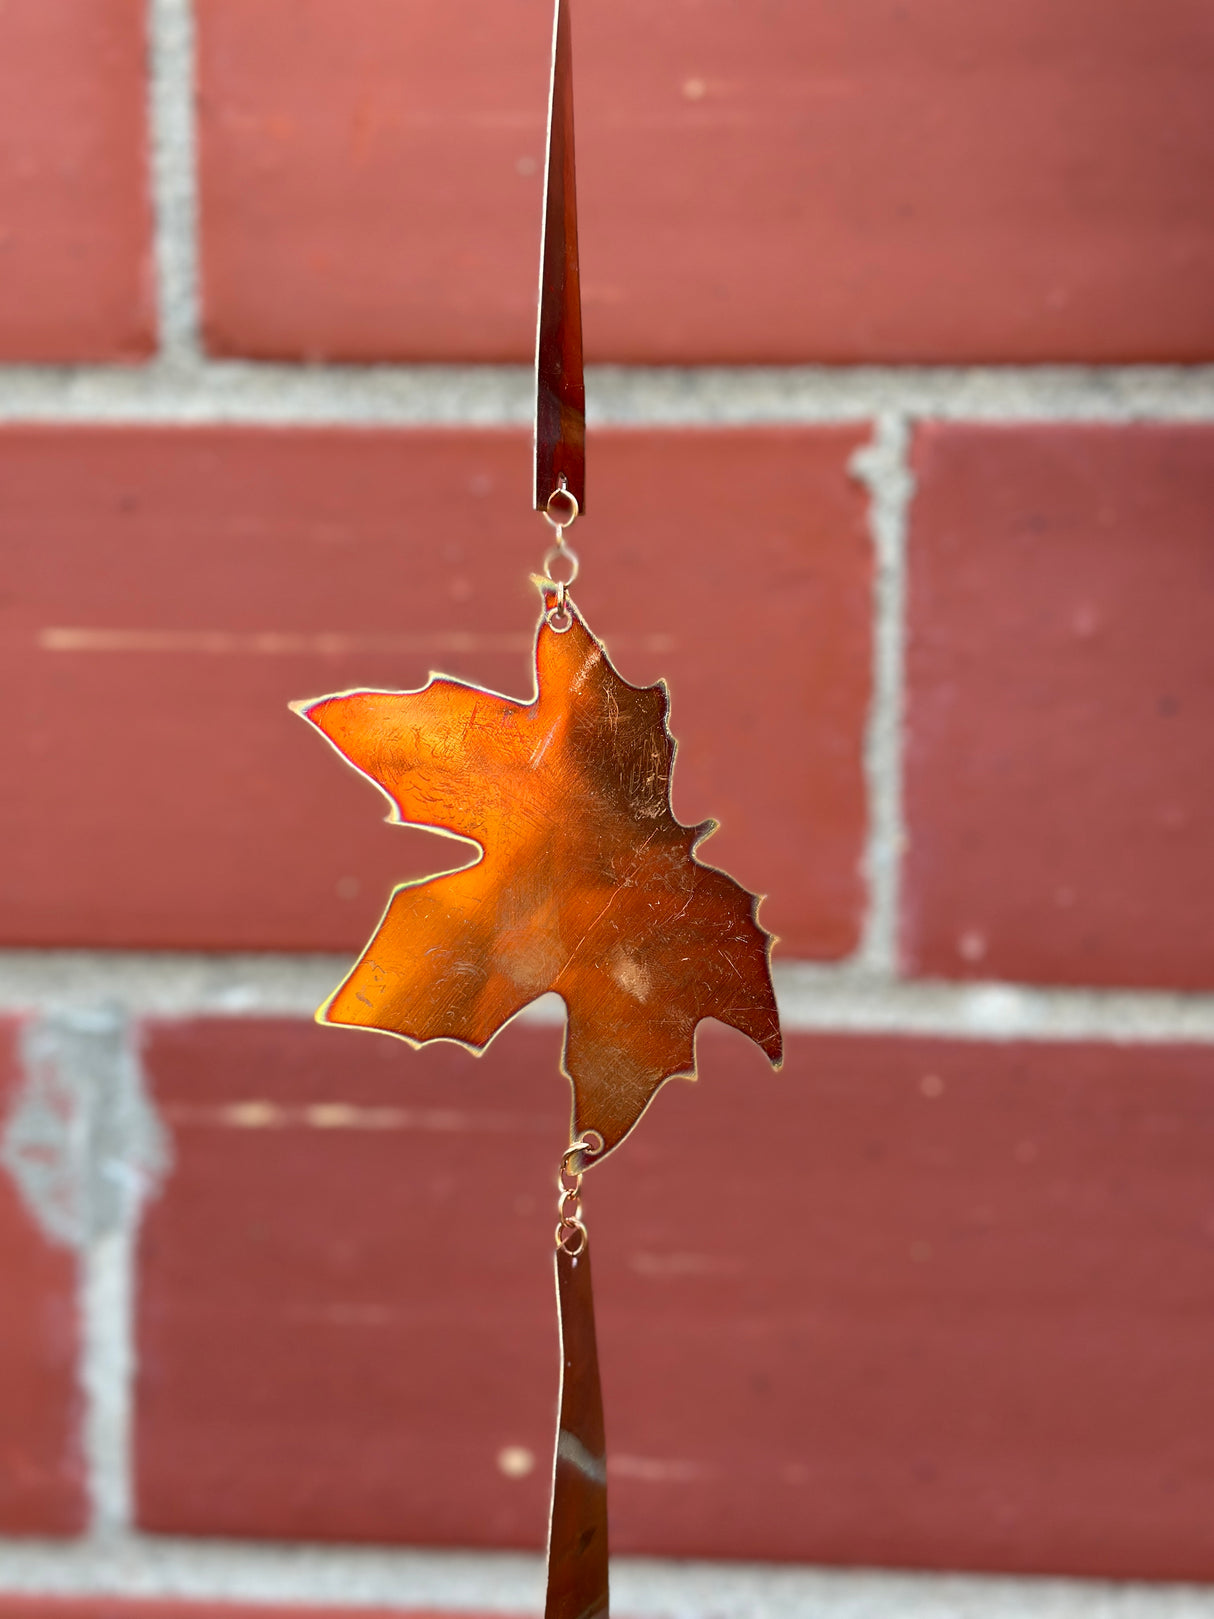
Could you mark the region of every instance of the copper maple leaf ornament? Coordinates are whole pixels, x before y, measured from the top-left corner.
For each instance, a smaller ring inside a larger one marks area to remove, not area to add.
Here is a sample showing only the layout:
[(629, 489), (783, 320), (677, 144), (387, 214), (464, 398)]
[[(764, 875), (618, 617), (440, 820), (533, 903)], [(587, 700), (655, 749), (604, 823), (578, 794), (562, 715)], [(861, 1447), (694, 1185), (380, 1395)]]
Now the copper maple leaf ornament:
[(623, 680), (570, 601), (563, 631), (541, 617), (535, 648), (536, 690), (528, 704), (435, 674), (417, 692), (352, 691), (292, 705), (391, 800), (390, 820), (416, 824), (472, 842), (481, 852), (473, 864), (396, 888), (375, 935), (351, 973), (317, 1015), (321, 1022), (381, 1030), (417, 1045), (442, 1038), (481, 1052), (505, 1024), (546, 990), (562, 996), (568, 1012), (562, 1068), (573, 1084), (573, 1140), (597, 1130), (607, 1152), (627, 1136), (665, 1079), (695, 1076), (695, 1029), (703, 1018), (714, 1017), (749, 1035), (778, 1067), (783, 1051), (770, 972), (771, 937), (757, 924), (758, 898), (696, 856), (716, 822), (686, 828), (671, 813), (670, 788), (675, 744), (667, 726), (667, 686), (636, 687)]

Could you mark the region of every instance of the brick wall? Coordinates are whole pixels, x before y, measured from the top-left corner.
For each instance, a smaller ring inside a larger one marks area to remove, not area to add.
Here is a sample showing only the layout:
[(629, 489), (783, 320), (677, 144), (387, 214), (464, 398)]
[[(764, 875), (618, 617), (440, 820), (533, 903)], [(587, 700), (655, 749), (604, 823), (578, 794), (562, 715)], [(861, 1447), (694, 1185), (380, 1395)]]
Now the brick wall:
[[(790, 1060), (779, 1077), (738, 1036), (705, 1029), (699, 1087), (670, 1087), (592, 1192), (621, 1612), (883, 1614), (1214, 1615), (1214, 1591), (1155, 1582), (1214, 1582), (1214, 817), (1214, 128), (1208, 116), (1214, 18), (1204, 0), (927, 0), (575, 2), (592, 493), (578, 599), (630, 680), (671, 679), (681, 818), (722, 820), (710, 856), (767, 897)], [(566, 1119), (557, 1020), (541, 1005), (480, 1061), (317, 1030), (309, 1015), (378, 917), (387, 887), (441, 860), (425, 833), (383, 825), (380, 799), (285, 712), (287, 699), (353, 685), (418, 686), (431, 668), (522, 692), (543, 530), (529, 508), (528, 404), (549, 11), (546, 1), (190, 0), (0, 0), (0, 654), (13, 713), (0, 821), (0, 1616), (281, 1612), (293, 1602), (523, 1612), (536, 1608), (555, 1379), (547, 1190)]]

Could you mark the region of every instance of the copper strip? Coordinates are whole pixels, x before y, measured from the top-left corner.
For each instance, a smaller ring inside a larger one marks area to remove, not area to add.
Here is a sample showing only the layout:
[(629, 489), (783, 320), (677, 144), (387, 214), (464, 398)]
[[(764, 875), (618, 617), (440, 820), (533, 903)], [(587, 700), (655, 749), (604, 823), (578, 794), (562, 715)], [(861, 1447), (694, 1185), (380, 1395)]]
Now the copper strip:
[(534, 504), (541, 511), (562, 485), (576, 499), (578, 510), (585, 511), (585, 403), (574, 150), (574, 135), (569, 0), (557, 0), (555, 11), (536, 365), (535, 472)]
[(548, 1581), (545, 1619), (605, 1619), (609, 1612), (606, 1444), (596, 1342), (592, 1285), (588, 1247), (575, 1256), (558, 1247), (555, 1260), (561, 1343), (561, 1385), (548, 1556)]

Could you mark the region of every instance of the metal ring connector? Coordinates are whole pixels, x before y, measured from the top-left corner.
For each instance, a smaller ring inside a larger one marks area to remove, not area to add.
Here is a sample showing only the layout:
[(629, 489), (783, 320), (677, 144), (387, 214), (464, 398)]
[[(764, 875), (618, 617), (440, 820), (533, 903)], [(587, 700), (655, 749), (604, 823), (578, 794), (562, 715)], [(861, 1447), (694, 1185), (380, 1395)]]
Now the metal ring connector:
[(551, 493), (543, 509), (544, 518), (560, 533), (575, 522), (580, 512), (579, 503), (567, 486), (566, 478), (563, 474), (559, 477), (557, 489)]
[[(577, 580), (580, 565), (577, 553), (562, 540), (558, 540), (545, 554), (543, 561), (544, 576), (557, 585), (571, 586)], [(565, 580), (558, 579), (554, 571), (554, 566), (561, 558), (565, 558), (570, 566)]]
[[(573, 548), (564, 544), (559, 528), (557, 542), (544, 554), (542, 573), (532, 575), (533, 580), (551, 601), (546, 604), (544, 619), (548, 626), (558, 633), (564, 633), (572, 626), (573, 617), (569, 609), (568, 591), (579, 573), (579, 558)], [(566, 578), (555, 577), (556, 567), (563, 557), (567, 563)]]
[(556, 1245), (572, 1258), (578, 1257), (586, 1248), (588, 1241), (588, 1235), (585, 1227), (580, 1220), (566, 1224), (558, 1224), (555, 1235)]
[(584, 1132), (583, 1136), (569, 1146), (562, 1155), (560, 1173), (563, 1175), (573, 1173), (580, 1179), (582, 1171), (569, 1171), (569, 1161), (579, 1153), (584, 1153), (591, 1157), (597, 1156), (605, 1147), (604, 1139), (599, 1132), (592, 1130)]

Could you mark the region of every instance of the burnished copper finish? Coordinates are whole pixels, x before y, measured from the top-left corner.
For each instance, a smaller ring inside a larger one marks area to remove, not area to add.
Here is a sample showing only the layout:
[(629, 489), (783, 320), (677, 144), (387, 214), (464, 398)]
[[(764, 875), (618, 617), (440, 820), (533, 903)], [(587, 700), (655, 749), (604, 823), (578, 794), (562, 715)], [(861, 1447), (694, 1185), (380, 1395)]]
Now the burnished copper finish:
[(557, 0), (554, 26), (536, 363), (535, 472), (534, 504), (542, 511), (562, 487), (576, 500), (576, 510), (585, 511), (585, 403), (574, 152), (574, 135), (569, 0)]
[(561, 1387), (548, 1553), (548, 1579), (545, 1619), (597, 1619), (608, 1614), (608, 1549), (606, 1443), (596, 1340), (589, 1249), (584, 1246), (576, 1256), (558, 1246), (555, 1261), (561, 1344)]
[(528, 704), (439, 676), (414, 693), (356, 691), (294, 705), (393, 803), (389, 819), (412, 822), (470, 841), (482, 851), (470, 866), (398, 888), (364, 956), (318, 1015), (321, 1021), (383, 1030), (417, 1044), (445, 1038), (481, 1051), (504, 1024), (545, 990), (561, 994), (568, 1012), (563, 1068), (573, 1085), (572, 1140), (596, 1130), (609, 1152), (625, 1137), (667, 1077), (695, 1075), (694, 1029), (703, 1018), (716, 1017), (752, 1037), (778, 1066), (781, 1040), (769, 966), (770, 938), (756, 921), (757, 898), (695, 854), (716, 823), (685, 828), (669, 807), (674, 743), (667, 727), (668, 696), (664, 683), (639, 689), (623, 680), (570, 602), (571, 626), (562, 633), (542, 618), (536, 640), (536, 695)]

